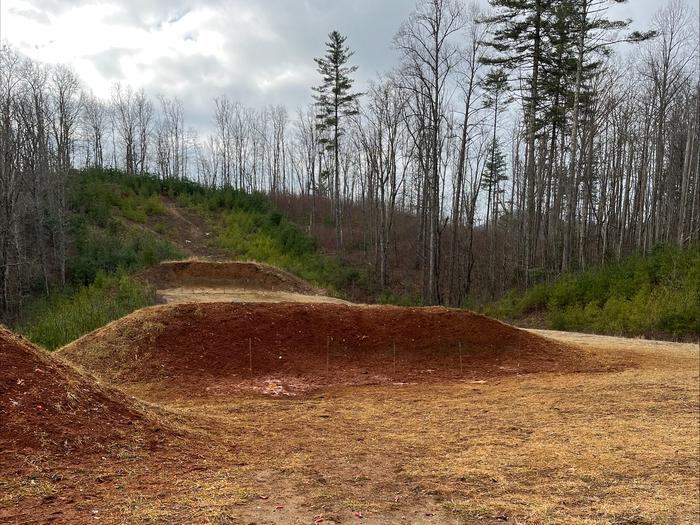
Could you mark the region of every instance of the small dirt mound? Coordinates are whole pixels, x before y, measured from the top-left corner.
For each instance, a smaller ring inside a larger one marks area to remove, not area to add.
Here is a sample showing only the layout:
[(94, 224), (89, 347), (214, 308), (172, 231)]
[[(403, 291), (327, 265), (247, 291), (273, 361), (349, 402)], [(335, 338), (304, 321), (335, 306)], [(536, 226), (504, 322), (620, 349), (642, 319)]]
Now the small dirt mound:
[(146, 432), (155, 426), (122, 395), (101, 388), (95, 382), (11, 332), (0, 326), (0, 463), (19, 461), (22, 454), (76, 454), (89, 451), (104, 450), (119, 440), (126, 441), (134, 445), (148, 441), (145, 437)]
[(328, 385), (347, 385), (468, 379), (477, 380), (496, 375), (589, 369), (595, 366), (579, 350), (518, 329), (486, 317), (465, 311), (445, 308), (407, 308), (384, 306), (285, 303), (265, 304), (201, 303), (156, 306), (136, 312), (86, 336), (62, 349), (61, 355), (112, 382), (149, 397), (207, 395), (242, 390), (284, 395)]
[(164, 262), (147, 270), (142, 273), (143, 278), (159, 289), (182, 288), (219, 288), (223, 287), (259, 290), (283, 291), (307, 294), (323, 294), (324, 290), (317, 288), (294, 276), (275, 267), (255, 262), (244, 262), (230, 261), (222, 262), (198, 260)]

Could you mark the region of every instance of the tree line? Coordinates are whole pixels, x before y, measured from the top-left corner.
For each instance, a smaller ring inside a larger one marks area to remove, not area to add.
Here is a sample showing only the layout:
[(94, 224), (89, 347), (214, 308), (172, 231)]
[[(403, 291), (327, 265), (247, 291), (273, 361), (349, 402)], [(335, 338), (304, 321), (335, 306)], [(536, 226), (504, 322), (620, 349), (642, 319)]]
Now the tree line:
[[(38, 64), (5, 45), (0, 52), (0, 257), (3, 311), (20, 309), (24, 293), (64, 285), (70, 240), (66, 195), (67, 174), (72, 167), (112, 167), (134, 176), (152, 173), (165, 178), (194, 178), (206, 186), (307, 196), (309, 228), (328, 218), (335, 226), (336, 251), (344, 254), (345, 210), (359, 207), (370, 240), (365, 247), (374, 285), (380, 290), (392, 286), (398, 264), (407, 261), (419, 270), (422, 303), (461, 305), (471, 297), (498, 297), (509, 287), (526, 285), (633, 253), (642, 253), (661, 243), (689, 244), (700, 236), (700, 102), (697, 12), (680, 0), (673, 0), (658, 11), (646, 32), (629, 31), (629, 22), (610, 19), (607, 0), (492, 0), (487, 8), (457, 0), (421, 0), (391, 40), (397, 59), (395, 67), (372, 80), (362, 94), (353, 87), (353, 53), (344, 35), (331, 31), (325, 52), (316, 61), (320, 77), (309, 106), (291, 113), (284, 107), (249, 108), (224, 94), (214, 100), (210, 132), (198, 133), (185, 123), (183, 102), (117, 84), (108, 99), (95, 98), (68, 67)], [(410, 253), (396, 253), (397, 221), (406, 214), (414, 217)], [(332, 202), (332, 217), (317, 217), (316, 202), (321, 199)]]

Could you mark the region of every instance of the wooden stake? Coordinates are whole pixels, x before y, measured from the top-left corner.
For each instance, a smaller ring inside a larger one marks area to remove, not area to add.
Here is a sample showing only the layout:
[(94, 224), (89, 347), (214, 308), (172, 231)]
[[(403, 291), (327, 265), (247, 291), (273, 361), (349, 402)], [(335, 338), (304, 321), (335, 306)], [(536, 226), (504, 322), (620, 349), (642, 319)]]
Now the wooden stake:
[(461, 340), (458, 344), (459, 348), (459, 355), (460, 371), (460, 375), (463, 375), (463, 369), (462, 350), (462, 345)]
[(327, 336), (327, 344), (326, 363), (326, 369), (327, 375), (329, 372), (329, 364), (330, 344), (330, 340), (331, 340), (330, 336)]
[(396, 345), (394, 341), (393, 346), (393, 372), (395, 375), (396, 371)]
[(253, 339), (249, 338), (249, 370), (252, 377), (252, 340)]

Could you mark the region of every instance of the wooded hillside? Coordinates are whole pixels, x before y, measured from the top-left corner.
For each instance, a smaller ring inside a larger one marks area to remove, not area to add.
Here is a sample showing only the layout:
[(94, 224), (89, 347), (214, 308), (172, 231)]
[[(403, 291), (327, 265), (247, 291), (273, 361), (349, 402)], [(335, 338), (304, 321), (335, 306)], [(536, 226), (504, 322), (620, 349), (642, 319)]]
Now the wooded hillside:
[[(70, 221), (70, 170), (77, 167), (118, 168), (133, 178), (155, 173), (161, 181), (191, 179), (207, 187), (267, 192), (277, 203), (294, 194), (308, 204), (299, 221), (313, 233), (329, 222), (335, 231), (335, 252), (348, 254), (349, 228), (361, 226), (371, 285), (378, 292), (395, 289), (394, 273), (403, 265), (414, 268), (422, 304), (464, 305), (467, 301), (498, 298), (511, 287), (524, 287), (636, 253), (645, 254), (661, 243), (689, 247), (700, 235), (700, 102), (697, 13), (689, 4), (675, 0), (660, 8), (648, 32), (630, 32), (627, 23), (610, 19), (603, 0), (493, 0), (488, 11), (457, 0), (423, 0), (395, 33), (396, 66), (375, 79), (362, 94), (352, 86), (352, 35), (331, 35), (326, 55), (317, 61), (321, 74), (314, 104), (293, 114), (285, 107), (247, 108), (223, 94), (213, 101), (210, 130), (194, 130), (185, 123), (183, 101), (161, 97), (115, 84), (110, 100), (97, 99), (69, 68), (35, 63), (5, 45), (0, 52), (0, 304), (5, 319), (20, 310), (26, 297), (67, 285), (69, 255), (78, 241)], [(333, 85), (333, 67), (346, 79)]]

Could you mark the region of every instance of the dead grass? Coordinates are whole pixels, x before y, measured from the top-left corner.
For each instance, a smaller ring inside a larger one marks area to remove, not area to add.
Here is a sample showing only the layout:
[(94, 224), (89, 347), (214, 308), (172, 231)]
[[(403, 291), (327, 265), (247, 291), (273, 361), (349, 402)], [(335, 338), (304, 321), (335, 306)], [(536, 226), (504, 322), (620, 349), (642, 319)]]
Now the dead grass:
[(205, 287), (186, 287), (159, 289), (157, 295), (159, 301), (164, 303), (229, 302), (236, 302), (243, 303), (247, 302), (264, 303), (295, 302), (308, 303), (323, 303), (350, 304), (346, 301), (323, 295), (312, 295), (283, 291), (257, 290), (228, 287)]
[[(401, 516), (456, 523), (503, 522), (541, 524), (689, 524), (698, 522), (698, 352), (666, 349), (648, 352), (640, 357), (643, 366), (616, 373), (543, 375), (502, 378), (484, 383), (368, 387), (332, 390), (306, 399), (275, 400), (257, 397), (179, 403), (169, 408), (192, 419), (209, 436), (213, 455), (232, 458), (241, 468), (226, 479), (253, 479), (246, 489), (251, 494), (303, 494), (309, 519), (315, 511), (349, 520), (357, 510), (378, 523), (401, 522)], [(259, 502), (254, 496), (236, 515), (253, 510), (264, 516), (271, 512), (269, 503), (256, 510)]]
[(39, 478), (35, 476), (23, 477), (18, 476), (11, 478), (0, 478), (0, 508), (9, 507), (15, 504), (25, 498), (44, 498), (49, 497), (56, 493), (57, 489), (55, 483), (48, 479)]
[[(159, 407), (190, 432), (193, 447), (186, 454), (176, 449), (152, 459), (142, 450), (140, 460), (102, 465), (103, 484), (85, 484), (90, 494), (78, 516), (90, 520), (97, 509), (102, 523), (312, 523), (321, 516), (324, 523), (411, 523), (589, 525), (696, 524), (700, 519), (698, 491), (700, 461), (699, 380), (697, 348), (649, 345), (643, 348), (626, 348), (622, 343), (611, 349), (589, 345), (589, 350), (612, 362), (634, 365), (622, 371), (590, 373), (551, 373), (489, 378), (484, 382), (467, 381), (438, 384), (392, 385), (332, 388), (305, 397), (270, 398), (248, 394), (171, 402)], [(74, 486), (91, 479), (91, 474), (73, 472), (52, 484), (53, 498), (67, 493), (66, 482)], [(13, 494), (11, 504), (30, 508), (37, 499), (7, 484)]]

